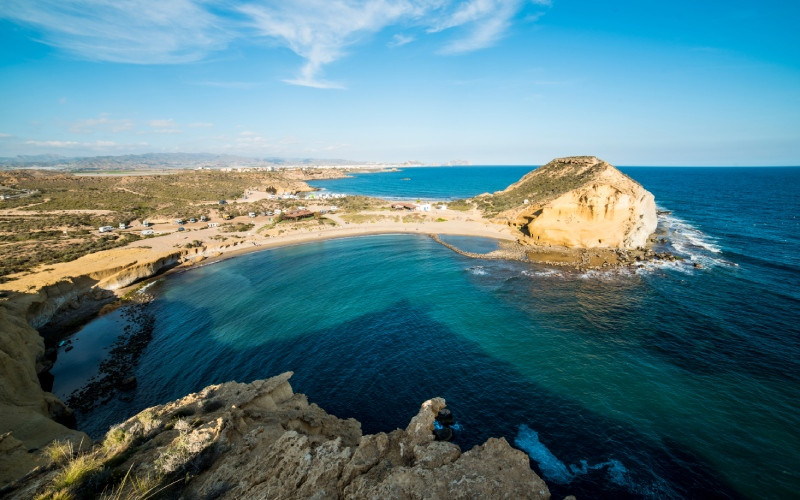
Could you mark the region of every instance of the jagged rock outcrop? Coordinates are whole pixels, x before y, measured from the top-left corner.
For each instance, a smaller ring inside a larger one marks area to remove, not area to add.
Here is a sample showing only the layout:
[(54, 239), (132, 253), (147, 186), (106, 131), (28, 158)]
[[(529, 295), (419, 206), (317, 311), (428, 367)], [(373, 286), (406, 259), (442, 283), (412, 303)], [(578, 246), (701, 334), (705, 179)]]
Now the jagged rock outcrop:
[(520, 229), (520, 240), (525, 244), (579, 248), (609, 248), (632, 249), (646, 246), (648, 237), (656, 230), (657, 216), (654, 197), (638, 183), (611, 165), (595, 157), (580, 156), (556, 159), (526, 175), (503, 191), (478, 198), (479, 205), (489, 214)]
[[(80, 494), (86, 487), (121, 492), (121, 497), (146, 480), (153, 490), (166, 486), (171, 497), (196, 498), (550, 498), (548, 486), (531, 470), (527, 454), (510, 446), (503, 438), (493, 439), (464, 453), (455, 444), (433, 440), (435, 414), (446, 405), (441, 397), (424, 402), (405, 430), (362, 436), (360, 423), (352, 419), (342, 420), (309, 403), (304, 395), (294, 393), (288, 381), (292, 372), (246, 384), (231, 382), (212, 386), (173, 402), (147, 409), (110, 430), (102, 446), (96, 446), (89, 459), (96, 469), (79, 484), (70, 485), (68, 493)], [(12, 486), (10, 498), (29, 498), (58, 488), (59, 468), (52, 466)], [(129, 479), (120, 487), (120, 480), (127, 472)]]

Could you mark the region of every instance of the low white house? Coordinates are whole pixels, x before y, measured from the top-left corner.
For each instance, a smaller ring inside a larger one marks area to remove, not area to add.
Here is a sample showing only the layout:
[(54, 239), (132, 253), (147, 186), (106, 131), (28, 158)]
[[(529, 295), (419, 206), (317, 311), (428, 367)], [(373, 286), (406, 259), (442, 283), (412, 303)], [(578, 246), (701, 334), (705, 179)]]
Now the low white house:
[(113, 226), (103, 226), (99, 228), (99, 232), (103, 233), (105, 232), (109, 232), (113, 231)]
[(119, 225), (119, 229), (127, 229), (127, 225), (124, 223), (120, 223)]
[(146, 229), (141, 231), (141, 235), (143, 236), (154, 235), (154, 230), (152, 229)]
[(208, 225), (209, 229), (210, 228), (218, 227), (218, 223), (214, 222), (209, 222)]
[(256, 217), (256, 213), (254, 212), (249, 212), (249, 217), (253, 218)]
[(431, 209), (431, 205), (428, 203), (423, 203), (425, 204), (421, 204), (416, 207), (416, 210), (424, 212), (429, 212)]

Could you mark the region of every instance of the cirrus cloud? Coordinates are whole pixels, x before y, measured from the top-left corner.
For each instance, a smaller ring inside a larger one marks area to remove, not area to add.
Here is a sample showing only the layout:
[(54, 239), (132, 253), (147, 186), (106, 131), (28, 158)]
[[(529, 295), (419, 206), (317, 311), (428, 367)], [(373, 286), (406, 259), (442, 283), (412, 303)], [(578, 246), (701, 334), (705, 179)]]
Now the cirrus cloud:
[[(203, 60), (213, 53), (222, 51), (235, 41), (265, 40), (267, 51), (270, 44), (286, 47), (304, 60), (297, 74), (283, 80), (290, 84), (319, 88), (343, 88), (342, 84), (324, 79), (323, 73), (326, 66), (344, 57), (359, 44), (382, 30), (395, 30), (390, 47), (400, 47), (423, 35), (436, 36), (442, 54), (462, 54), (490, 47), (507, 34), (515, 19), (524, 9), (540, 10), (550, 6), (550, 0), (233, 0), (218, 4), (203, 0), (40, 0), (3, 0), (0, 17), (32, 27), (40, 33), (40, 41), (89, 60), (141, 64), (177, 64)], [(226, 82), (204, 82), (209, 85)]]

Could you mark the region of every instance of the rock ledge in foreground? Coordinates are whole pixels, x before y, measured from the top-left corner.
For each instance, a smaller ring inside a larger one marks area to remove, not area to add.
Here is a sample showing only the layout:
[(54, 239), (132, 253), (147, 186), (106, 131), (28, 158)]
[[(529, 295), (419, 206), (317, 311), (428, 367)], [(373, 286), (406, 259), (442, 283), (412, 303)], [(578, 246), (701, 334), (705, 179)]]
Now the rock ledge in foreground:
[[(532, 471), (527, 454), (511, 447), (503, 438), (493, 439), (464, 453), (454, 444), (434, 440), (433, 433), (435, 415), (446, 405), (444, 399), (436, 398), (424, 402), (405, 430), (362, 436), (360, 423), (353, 419), (342, 420), (309, 403), (304, 395), (294, 393), (288, 381), (292, 374), (288, 372), (275, 377), (246, 384), (232, 382), (211, 386), (176, 401), (148, 409), (113, 428), (106, 437), (104, 446), (95, 446), (93, 456), (104, 463), (104, 473), (94, 476), (110, 478), (104, 486), (110, 490), (118, 486), (113, 478), (122, 478), (128, 470), (131, 478), (158, 478), (161, 485), (175, 482), (168, 489), (170, 496), (189, 498), (519, 498), (548, 499), (550, 495), (546, 484)], [(10, 498), (31, 498), (48, 490), (59, 471), (52, 466), (15, 485)]]

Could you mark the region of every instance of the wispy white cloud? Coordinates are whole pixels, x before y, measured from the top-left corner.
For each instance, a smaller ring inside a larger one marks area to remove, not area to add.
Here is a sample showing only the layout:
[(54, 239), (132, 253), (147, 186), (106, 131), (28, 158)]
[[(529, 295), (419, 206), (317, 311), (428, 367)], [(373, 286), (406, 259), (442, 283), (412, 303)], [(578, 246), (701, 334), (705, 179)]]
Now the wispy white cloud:
[(182, 130), (177, 127), (177, 125), (173, 119), (156, 119), (148, 121), (151, 128), (151, 133), (162, 134), (177, 134), (182, 133)]
[(84, 147), (101, 149), (114, 147), (118, 145), (116, 142), (110, 141), (105, 141), (101, 140), (88, 142), (56, 140), (47, 140), (43, 141), (39, 140), (27, 140), (24, 144), (42, 147), (63, 148), (82, 148)]
[(211, 128), (214, 126), (213, 123), (207, 122), (195, 122), (187, 124), (187, 127), (192, 128)]
[(0, 138), (10, 138), (14, 136), (12, 134), (4, 133), (0, 133)]
[(390, 48), (400, 47), (414, 41), (415, 41), (416, 37), (400, 34), (394, 34), (392, 41), (387, 44)]
[(434, 33), (458, 27), (466, 30), (466, 35), (451, 41), (440, 51), (445, 54), (457, 54), (470, 52), (488, 47), (497, 42), (507, 31), (511, 24), (512, 17), (521, 9), (521, 2), (517, 0), (473, 0), (464, 3), (448, 17), (443, 18), (439, 23), (428, 30)]
[(208, 3), (201, 0), (128, 0), (120, 1), (98, 0), (3, 0), (0, 17), (11, 19), (41, 29), (42, 41), (87, 59), (92, 60), (144, 64), (181, 63), (199, 60), (212, 51), (224, 48), (232, 35), (220, 27), (223, 23), (219, 17), (210, 11)]
[(173, 119), (156, 119), (154, 120), (150, 120), (149, 125), (154, 128), (175, 128), (175, 123)]
[[(434, 34), (443, 41), (442, 54), (460, 54), (490, 47), (507, 33), (516, 15), (525, 8), (543, 8), (551, 5), (551, 0), (232, 0), (220, 3), (203, 0), (3, 0), (0, 17), (35, 28), (41, 33), (41, 41), (90, 60), (147, 64), (183, 63), (201, 60), (213, 52), (222, 50), (235, 40), (260, 38), (288, 48), (305, 61), (297, 74), (285, 80), (289, 84), (320, 88), (342, 88), (343, 84), (323, 79), (324, 69), (376, 33), (391, 28), (401, 30), (388, 45), (395, 48), (408, 44), (420, 34)], [(199, 85), (246, 89), (258, 85), (251, 82), (206, 81), (194, 83)]]
[(133, 129), (134, 125), (133, 121), (129, 119), (118, 119), (112, 118), (110, 114), (104, 113), (92, 118), (77, 120), (69, 125), (69, 131), (74, 133), (85, 134), (91, 134), (97, 132), (107, 132), (116, 133), (125, 132)]
[(274, 2), (268, 5), (243, 5), (238, 9), (251, 19), (254, 26), (262, 36), (272, 38), (285, 45), (306, 61), (298, 76), (286, 82), (292, 84), (320, 88), (342, 88), (341, 84), (320, 79), (322, 67), (339, 59), (345, 55), (347, 48), (364, 37), (402, 20), (421, 16), (426, 11), (420, 4), (410, 0), (297, 0), (292, 2)]

